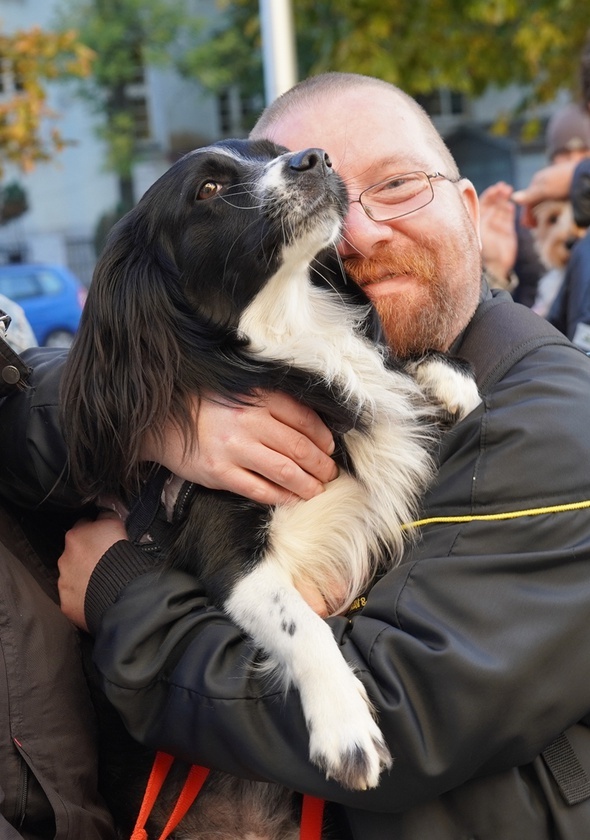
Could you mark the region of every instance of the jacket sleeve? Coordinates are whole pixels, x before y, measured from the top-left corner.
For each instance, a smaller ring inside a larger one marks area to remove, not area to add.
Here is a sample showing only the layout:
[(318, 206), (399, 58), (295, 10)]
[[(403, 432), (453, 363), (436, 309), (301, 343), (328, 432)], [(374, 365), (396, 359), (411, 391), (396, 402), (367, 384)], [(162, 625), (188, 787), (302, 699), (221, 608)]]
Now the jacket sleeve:
[(80, 507), (80, 497), (68, 483), (66, 449), (59, 422), (59, 388), (62, 370), (67, 356), (66, 351), (40, 347), (24, 351), (20, 356), (32, 369), (27, 387), (4, 398), (0, 405), (0, 456), (2, 467), (0, 474), (0, 494), (17, 504), (27, 507), (33, 507), (43, 503), (48, 506), (67, 507)]
[(573, 207), (574, 216), (576, 224), (582, 227), (590, 227), (590, 159), (586, 158), (579, 163), (575, 170), (570, 195)]
[(376, 790), (353, 794), (326, 780), (307, 760), (308, 738), (295, 688), (283, 692), (260, 676), (258, 653), (225, 616), (210, 604), (201, 585), (183, 572), (147, 573), (123, 586), (100, 617), (94, 655), (108, 694), (138, 740), (193, 761), (244, 776), (267, 779), (356, 808), (386, 812), (401, 811), (461, 785), (465, 780), (529, 763), (551, 741), (590, 710), (590, 683), (586, 677), (590, 644), (590, 504), (586, 472), (590, 457), (590, 400), (590, 360), (570, 347), (540, 348), (518, 364), (483, 404), (444, 438), (438, 481), (426, 500), (425, 512), (403, 564), (386, 574), (370, 592), (363, 610), (351, 618), (339, 617), (328, 620), (344, 657), (358, 672), (374, 704), (395, 762)]
[(585, 329), (581, 328), (582, 335), (577, 334), (578, 325), (590, 325), (590, 231), (585, 236), (576, 242), (572, 249), (570, 259), (567, 266), (562, 290), (560, 294), (561, 302), (556, 314), (561, 316), (561, 322), (552, 318), (553, 312), (550, 313), (550, 319), (557, 327), (562, 329), (568, 338), (586, 349), (587, 340), (584, 336)]

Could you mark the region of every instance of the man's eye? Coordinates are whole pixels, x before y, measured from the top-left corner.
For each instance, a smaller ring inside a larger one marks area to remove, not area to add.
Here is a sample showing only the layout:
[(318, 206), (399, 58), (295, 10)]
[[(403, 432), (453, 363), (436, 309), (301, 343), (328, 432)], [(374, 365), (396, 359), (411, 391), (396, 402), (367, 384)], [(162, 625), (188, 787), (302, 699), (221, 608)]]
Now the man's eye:
[(397, 178), (389, 181), (383, 185), (383, 189), (386, 190), (390, 189), (397, 190), (406, 188), (408, 184), (408, 179), (402, 178)]
[(214, 181), (205, 181), (199, 188), (197, 192), (197, 200), (204, 200), (212, 198), (218, 195), (223, 188), (223, 185)]

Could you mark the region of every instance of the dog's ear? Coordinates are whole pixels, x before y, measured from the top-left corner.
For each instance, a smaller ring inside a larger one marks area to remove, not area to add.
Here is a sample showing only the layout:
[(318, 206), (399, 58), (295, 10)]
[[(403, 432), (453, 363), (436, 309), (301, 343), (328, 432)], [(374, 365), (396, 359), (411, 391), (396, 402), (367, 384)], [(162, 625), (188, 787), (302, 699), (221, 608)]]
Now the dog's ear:
[(203, 336), (203, 324), (200, 331), (182, 293), (171, 244), (163, 227), (157, 232), (147, 223), (142, 207), (137, 207), (126, 216), (113, 229), (95, 271), (77, 335), (70, 351), (62, 384), (62, 419), (70, 451), (72, 472), (80, 487), (91, 497), (97, 491), (120, 492), (121, 484), (128, 489), (137, 481), (143, 440), (146, 433), (160, 434), (169, 416), (178, 418), (189, 427), (188, 385), (197, 392), (200, 385), (198, 367), (189, 346)]

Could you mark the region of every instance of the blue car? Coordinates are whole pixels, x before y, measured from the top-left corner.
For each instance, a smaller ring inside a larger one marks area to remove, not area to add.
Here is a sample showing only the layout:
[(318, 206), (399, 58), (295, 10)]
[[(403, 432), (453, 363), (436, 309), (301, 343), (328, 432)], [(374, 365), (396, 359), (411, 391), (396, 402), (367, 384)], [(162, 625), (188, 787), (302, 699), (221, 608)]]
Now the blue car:
[(65, 267), (49, 264), (38, 264), (10, 263), (0, 265), (0, 293), (18, 303), (22, 308), (40, 346), (69, 347), (77, 330), (86, 296), (87, 290), (77, 278)]

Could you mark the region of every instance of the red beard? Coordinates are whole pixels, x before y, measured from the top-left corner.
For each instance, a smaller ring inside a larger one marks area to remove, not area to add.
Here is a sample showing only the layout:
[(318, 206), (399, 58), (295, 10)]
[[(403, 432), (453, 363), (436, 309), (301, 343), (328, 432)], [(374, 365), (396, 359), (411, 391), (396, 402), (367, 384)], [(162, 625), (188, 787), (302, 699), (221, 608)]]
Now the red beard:
[(388, 275), (409, 275), (416, 278), (412, 290), (375, 298), (374, 304), (381, 319), (388, 344), (397, 355), (406, 356), (434, 349), (446, 350), (455, 336), (456, 307), (452, 288), (440, 271), (434, 252), (414, 244), (412, 251), (404, 254), (387, 247), (378, 258), (351, 257), (344, 261), (348, 273), (364, 290), (371, 298), (371, 284)]

